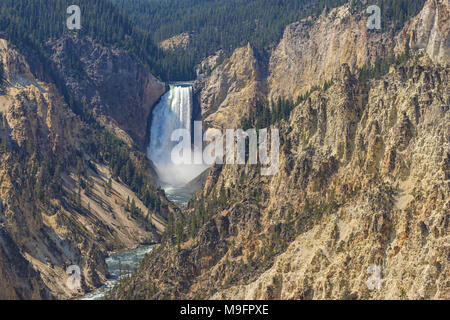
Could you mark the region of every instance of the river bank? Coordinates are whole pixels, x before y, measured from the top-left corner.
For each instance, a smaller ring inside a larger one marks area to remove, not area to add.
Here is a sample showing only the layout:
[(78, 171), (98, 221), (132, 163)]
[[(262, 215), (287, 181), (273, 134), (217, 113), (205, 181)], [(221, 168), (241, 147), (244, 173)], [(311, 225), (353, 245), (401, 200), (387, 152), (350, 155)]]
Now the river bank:
[(105, 295), (120, 279), (120, 278), (128, 275), (136, 268), (139, 263), (156, 245), (150, 245), (148, 246), (144, 246), (136, 249), (114, 254), (107, 258), (105, 261), (107, 264), (110, 275), (105, 284), (101, 287), (89, 293), (82, 297), (78, 298), (78, 300), (99, 300), (103, 299)]

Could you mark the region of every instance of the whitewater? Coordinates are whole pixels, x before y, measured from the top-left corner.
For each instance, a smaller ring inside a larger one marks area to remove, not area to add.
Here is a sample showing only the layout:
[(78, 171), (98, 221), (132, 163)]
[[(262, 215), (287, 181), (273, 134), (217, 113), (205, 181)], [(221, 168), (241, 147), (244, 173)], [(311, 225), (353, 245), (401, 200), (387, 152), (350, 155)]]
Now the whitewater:
[[(169, 190), (182, 188), (209, 167), (204, 164), (175, 164), (172, 162), (171, 155), (173, 149), (180, 141), (171, 141), (171, 136), (174, 131), (178, 129), (186, 129), (192, 132), (193, 96), (193, 88), (189, 85), (170, 85), (170, 90), (163, 96), (158, 104), (153, 111), (150, 136), (150, 142), (147, 150), (147, 154), (154, 164), (163, 188)], [(194, 157), (196, 152), (203, 152), (192, 147), (192, 156)]]

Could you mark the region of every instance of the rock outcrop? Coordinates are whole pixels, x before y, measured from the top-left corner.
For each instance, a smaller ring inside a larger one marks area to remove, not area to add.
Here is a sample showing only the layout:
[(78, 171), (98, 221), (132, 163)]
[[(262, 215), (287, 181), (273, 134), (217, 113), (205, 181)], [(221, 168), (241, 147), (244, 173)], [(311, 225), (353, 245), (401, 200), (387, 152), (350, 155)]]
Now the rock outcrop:
[(397, 37), (397, 45), (396, 49), (401, 51), (407, 42), (409, 47), (415, 49), (422, 49), (426, 51), (429, 56), (434, 62), (446, 65), (450, 65), (450, 8), (449, 0), (434, 0), (432, 1), (427, 1), (423, 9), (418, 16), (413, 19), (403, 30)]
[(75, 34), (68, 34), (63, 37), (47, 44), (52, 53), (51, 60), (72, 95), (78, 99), (86, 107), (93, 110), (95, 115), (100, 119), (103, 124), (109, 127), (119, 136), (129, 143), (133, 141), (145, 148), (147, 134), (148, 119), (153, 107), (166, 90), (165, 84), (156, 79), (148, 70), (136, 62), (126, 53), (118, 49), (112, 49), (99, 44), (87, 38), (80, 38)]
[(283, 97), (290, 97), (294, 99), (316, 86), (322, 87), (326, 82), (331, 80), (343, 63), (347, 64), (352, 72), (366, 65), (374, 63), (377, 57), (385, 56), (390, 52), (393, 43), (392, 36), (372, 31), (367, 28), (367, 19), (362, 13), (352, 12), (350, 3), (340, 7), (334, 8), (328, 14), (325, 10), (317, 20), (310, 18), (292, 24), (287, 27), (280, 43), (271, 57), (269, 70), (270, 74), (268, 81), (269, 85), (269, 96), (274, 98)]
[(174, 36), (159, 43), (159, 47), (164, 50), (174, 50), (181, 49), (185, 50), (188, 46), (190, 42), (190, 37), (189, 33), (183, 33)]
[(215, 54), (208, 57), (202, 60), (200, 64), (196, 66), (196, 71), (197, 77), (202, 78), (209, 76), (210, 74), (215, 68), (216, 67), (222, 63), (222, 59), (224, 54), (223, 50), (218, 50)]
[(254, 98), (261, 95), (264, 91), (264, 76), (262, 68), (253, 49), (249, 43), (248, 46), (237, 49), (230, 58), (224, 61), (221, 65), (217, 67), (207, 79), (201, 80), (199, 86), (201, 86), (200, 104), (202, 109), (202, 117), (206, 127), (211, 128), (232, 128), (239, 126), (241, 117), (246, 114)]
[(427, 1), (419, 15), (415, 17), (396, 35), (389, 31), (385, 33), (367, 29), (367, 17), (361, 12), (354, 12), (351, 3), (334, 9), (329, 12), (324, 11), (322, 15), (316, 20), (309, 18), (292, 24), (287, 27), (280, 43), (271, 57), (270, 62), (268, 84), (270, 97), (289, 97), (295, 99), (300, 95), (304, 94), (316, 86), (322, 87), (326, 83), (331, 80), (342, 64), (347, 64), (353, 73), (364, 66), (373, 64), (378, 58), (387, 57), (393, 54), (400, 55), (404, 52), (407, 45), (414, 50), (424, 49), (434, 62), (448, 65), (450, 41), (449, 28), (449, 2), (445, 0)]
[(5, 230), (3, 225), (0, 225), (0, 299), (4, 300), (23, 299), (29, 300), (32, 299), (51, 299), (51, 294), (40, 278), (37, 272), (33, 269), (28, 261), (20, 254), (20, 250)]

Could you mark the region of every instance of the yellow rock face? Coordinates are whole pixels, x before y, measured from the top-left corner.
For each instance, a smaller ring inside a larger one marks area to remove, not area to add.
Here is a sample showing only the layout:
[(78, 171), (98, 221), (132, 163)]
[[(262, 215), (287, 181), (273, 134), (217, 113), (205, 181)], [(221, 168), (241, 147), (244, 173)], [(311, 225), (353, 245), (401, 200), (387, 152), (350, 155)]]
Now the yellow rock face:
[(252, 102), (253, 98), (260, 96), (264, 89), (263, 81), (259, 65), (252, 47), (248, 45), (249, 46), (237, 49), (230, 58), (214, 70), (204, 83), (200, 98), (200, 102), (202, 109), (202, 116), (206, 127), (211, 128), (238, 128), (242, 117), (247, 114)]
[[(70, 109), (55, 87), (51, 84), (39, 81), (34, 77), (24, 56), (4, 40), (0, 40), (0, 58), (5, 66), (6, 82), (5, 92), (0, 97), (0, 277), (0, 299), (32, 299), (67, 298), (79, 295), (101, 284), (105, 279), (108, 271), (104, 259), (108, 252), (132, 248), (151, 239), (158, 239), (164, 228), (164, 219), (153, 213), (150, 219), (156, 228), (151, 234), (125, 208), (128, 199), (145, 213), (149, 211), (127, 185), (112, 178), (109, 167), (92, 162), (93, 168), (87, 169), (85, 177), (80, 179), (71, 167), (60, 171), (59, 182), (60, 192), (54, 194), (50, 192), (49, 203), (42, 203), (37, 195), (39, 190), (55, 184), (45, 172), (49, 170), (49, 159), (57, 159), (60, 164), (70, 163), (76, 149), (81, 153), (93, 132)], [(71, 264), (79, 265), (83, 276), (82, 289), (72, 290), (66, 286), (67, 279), (66, 268)], [(105, 189), (111, 177), (110, 188)], [(90, 186), (81, 189), (81, 184)], [(32, 186), (31, 181), (37, 181)]]

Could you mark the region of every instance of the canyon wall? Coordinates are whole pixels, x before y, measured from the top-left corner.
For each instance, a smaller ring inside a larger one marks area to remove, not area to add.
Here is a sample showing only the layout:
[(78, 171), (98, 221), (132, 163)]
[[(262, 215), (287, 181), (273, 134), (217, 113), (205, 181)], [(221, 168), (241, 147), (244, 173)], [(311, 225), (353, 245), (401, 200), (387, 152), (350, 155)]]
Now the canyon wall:
[[(115, 289), (115, 298), (190, 299), (448, 299), (450, 295), (449, 275), (450, 149), (450, 102), (448, 52), (448, 1), (429, 0), (422, 11), (397, 34), (367, 31), (365, 17), (351, 12), (348, 5), (323, 13), (317, 21), (306, 19), (287, 27), (283, 38), (271, 57), (267, 74), (260, 78), (255, 71), (258, 64), (249, 47), (240, 49), (212, 73), (202, 92), (202, 110), (207, 124), (218, 127), (235, 126), (248, 114), (252, 98), (277, 96), (294, 99), (317, 86), (304, 100), (296, 105), (289, 118), (274, 125), (280, 130), (280, 170), (276, 176), (260, 176), (260, 166), (215, 165), (211, 170), (204, 187), (191, 202), (185, 212), (187, 222), (205, 219), (199, 230), (178, 246), (170, 241), (156, 248), (144, 261), (134, 277)], [(377, 79), (359, 79), (359, 69), (389, 55), (395, 47), (397, 56), (406, 52), (408, 40), (411, 52), (404, 61), (392, 64), (388, 72)], [(246, 70), (241, 77), (239, 70)]]
[(74, 34), (68, 34), (61, 38), (50, 42), (47, 45), (52, 53), (51, 58), (53, 65), (72, 95), (94, 112), (95, 116), (105, 125), (129, 143), (136, 142), (140, 147), (145, 148), (149, 115), (156, 103), (166, 90), (165, 84), (155, 78), (150, 72), (122, 50), (106, 47), (87, 38), (81, 38)]
[(256, 55), (252, 47), (249, 43), (247, 46), (237, 49), (229, 59), (225, 60), (223, 64), (214, 69), (209, 77), (203, 80), (198, 81), (196, 85), (201, 87), (200, 102), (203, 120), (206, 127), (219, 128), (234, 128), (240, 126), (240, 118), (249, 112), (246, 108), (250, 106), (252, 101), (255, 96), (261, 96), (265, 90), (264, 74), (260, 63), (257, 59)]
[[(167, 215), (170, 208), (154, 212), (149, 211), (134, 192), (118, 178), (113, 177), (107, 163), (98, 162), (91, 155), (94, 130), (73, 113), (53, 83), (42, 81), (33, 74), (27, 59), (20, 51), (5, 40), (0, 39), (0, 58), (3, 63), (5, 74), (4, 89), (0, 96), (0, 242), (0, 299), (35, 299), (66, 298), (79, 295), (102, 284), (108, 274), (105, 258), (109, 252), (132, 248), (144, 243), (158, 242), (165, 226), (165, 218), (158, 213)], [(66, 267), (77, 264), (81, 270), (81, 288), (73, 289), (65, 285), (68, 278)], [(144, 223), (125, 209), (132, 203), (147, 215), (148, 224)], [(149, 166), (146, 161), (139, 160), (139, 154), (134, 152), (135, 163)], [(168, 204), (162, 192), (159, 196), (162, 204)]]

